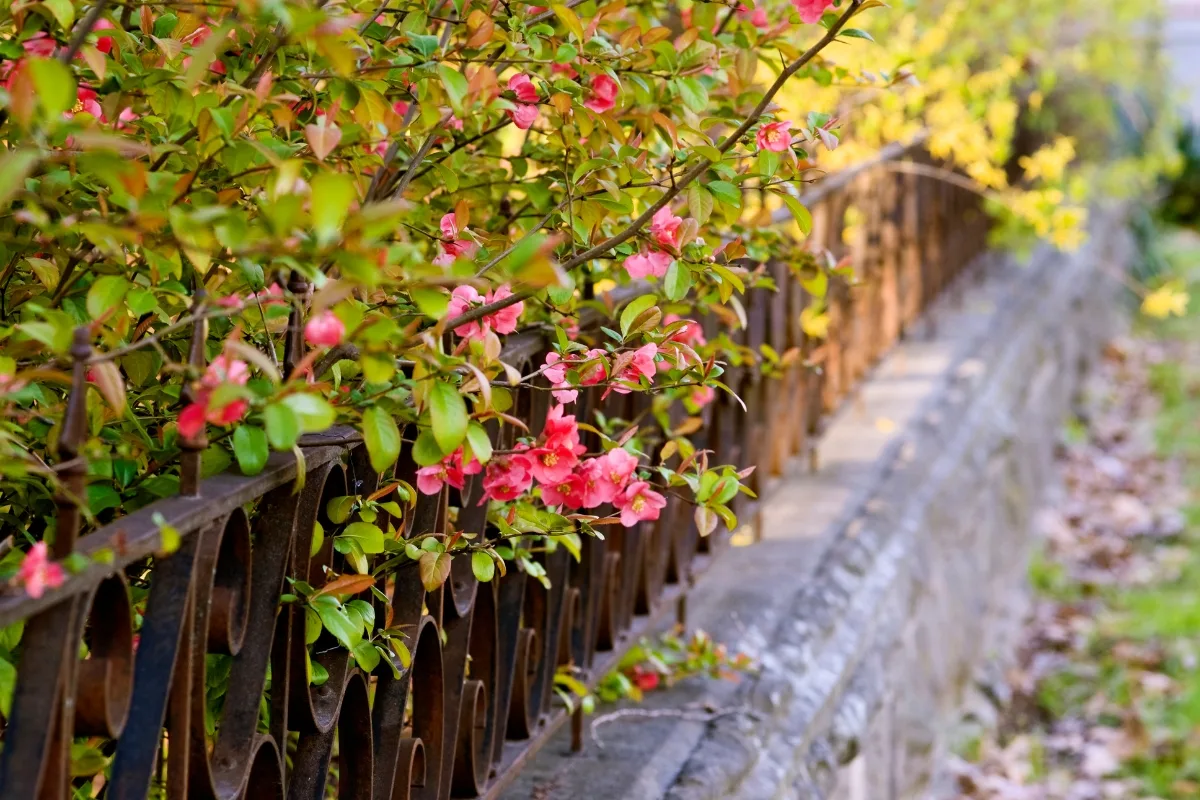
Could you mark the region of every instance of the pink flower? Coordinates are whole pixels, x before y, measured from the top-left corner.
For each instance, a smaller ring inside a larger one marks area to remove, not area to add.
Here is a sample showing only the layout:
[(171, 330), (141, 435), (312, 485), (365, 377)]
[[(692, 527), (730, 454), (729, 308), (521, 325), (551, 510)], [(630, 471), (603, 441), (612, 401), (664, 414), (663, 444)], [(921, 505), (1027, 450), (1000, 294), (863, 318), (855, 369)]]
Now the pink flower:
[(32, 56), (44, 58), (49, 58), (55, 53), (57, 46), (56, 40), (43, 31), (39, 31), (31, 37), (23, 42), (22, 45), (26, 53)]
[(573, 402), (577, 399), (578, 391), (571, 388), (571, 384), (566, 381), (566, 373), (569, 361), (563, 360), (560, 354), (556, 352), (549, 352), (546, 357), (542, 372), (556, 389), (552, 393), (554, 397), (560, 404)]
[[(483, 298), (476, 289), (468, 285), (464, 285), (455, 288), (450, 299), (447, 312), (448, 317), (455, 318), (483, 302)], [(486, 336), (488, 329), (485, 321), (472, 321), (456, 327), (453, 332), (460, 337), (482, 339)]]
[(649, 231), (657, 243), (667, 247), (678, 248), (680, 244), (681, 227), (683, 220), (679, 217), (673, 214), (668, 206), (664, 206), (653, 215)]
[(603, 461), (603, 467), (606, 478), (615, 488), (615, 492), (623, 489), (634, 475), (639, 463), (637, 457), (622, 448), (615, 448), (597, 460)]
[(757, 144), (760, 150), (766, 150), (774, 152), (784, 152), (790, 149), (791, 143), (791, 136), (790, 131), (792, 122), (788, 121), (778, 121), (763, 124), (759, 129), (756, 135)]
[(518, 101), (525, 104), (537, 103), (539, 99), (538, 91), (527, 75), (519, 73), (511, 77), (508, 83), (508, 89), (514, 93)]
[(398, 100), (393, 105), (393, 111), (398, 115), (402, 117), (408, 112), (410, 105), (406, 101)]
[[(516, 332), (525, 304), (521, 301), (501, 309), (485, 317), (485, 322), (498, 333), (507, 334)], [(511, 297), (513, 293), (508, 285), (502, 285), (486, 296), (486, 303), (491, 304)]]
[(46, 588), (57, 588), (65, 582), (65, 573), (61, 565), (49, 559), (46, 542), (36, 542), (28, 552), (22, 562), (17, 575), (17, 580), (24, 588), (29, 597), (36, 599), (42, 596)]
[(579, 509), (583, 504), (584, 482), (579, 475), (569, 473), (557, 481), (543, 483), (541, 490), (543, 502), (549, 506), (565, 506), (571, 509)]
[(585, 508), (594, 508), (604, 503), (612, 502), (615, 498), (619, 488), (609, 479), (607, 472), (607, 463), (604, 457), (585, 460), (580, 466), (578, 474), (582, 482), (581, 495), (581, 505)]
[(517, 104), (515, 109), (510, 110), (506, 110), (506, 114), (519, 129), (524, 130), (528, 130), (537, 120), (539, 116), (539, 111), (538, 106), (529, 104)]
[(615, 385), (610, 389), (620, 394), (628, 394), (635, 388), (640, 387), (640, 377), (646, 377), (652, 380), (657, 372), (655, 357), (659, 351), (657, 345), (650, 343), (640, 348), (634, 352), (632, 358), (616, 377), (625, 385)]
[(311, 345), (321, 347), (333, 347), (340, 343), (345, 335), (345, 325), (331, 310), (325, 310), (307, 323), (304, 330), (305, 340)]
[(443, 484), (448, 483), (456, 488), (462, 488), (464, 481), (462, 473), (454, 468), (450, 459), (445, 459), (437, 464), (417, 469), (417, 488), (422, 494), (434, 495), (441, 491)]
[[(685, 325), (681, 327), (670, 336), (670, 340), (696, 347), (706, 345), (706, 339), (703, 329), (699, 323), (693, 320), (687, 320)], [(662, 318), (662, 326), (667, 327), (681, 320), (680, 316), (673, 314), (668, 314)]]
[(531, 474), (541, 485), (551, 485), (561, 482), (571, 474), (578, 462), (578, 454), (574, 447), (547, 445), (530, 450), (531, 466)]
[(569, 79), (573, 79), (577, 78), (579, 73), (577, 71), (571, 64), (565, 64), (555, 63), (551, 65), (551, 70), (552, 74), (561, 75)]
[(578, 427), (574, 415), (564, 416), (562, 404), (551, 409), (547, 417), (543, 433), (543, 445), (530, 450), (530, 470), (533, 476), (542, 485), (552, 485), (560, 483), (572, 473), (579, 460), (578, 456), (587, 450), (579, 441)]
[(283, 289), (277, 282), (273, 282), (270, 286), (261, 291), (250, 294), (247, 298), (247, 302), (258, 302), (264, 305), (275, 304), (279, 304), (283, 302)]
[[(97, 39), (96, 46), (98, 50), (106, 55), (110, 53), (114, 45), (114, 41), (113, 37), (104, 36)], [(114, 29), (113, 23), (107, 19), (101, 18), (92, 29), (96, 31)]]
[(532, 485), (531, 461), (529, 456), (523, 453), (516, 453), (511, 455), (494, 457), (489, 463), (483, 482), (484, 494), (483, 502), (489, 499), (501, 502), (511, 501), (529, 490)]
[(204, 432), (206, 421), (206, 410), (205, 403), (196, 402), (188, 405), (181, 411), (177, 422), (180, 435), (189, 440), (194, 440)]
[(437, 494), (445, 483), (457, 489), (463, 489), (465, 484), (465, 476), (476, 474), (482, 471), (482, 465), (474, 458), (467, 464), (463, 463), (463, 451), (461, 447), (453, 453), (443, 459), (438, 464), (420, 468), (417, 472), (418, 491), (427, 495)]
[(766, 28), (769, 23), (765, 7), (761, 5), (752, 10), (744, 5), (739, 5), (738, 12), (740, 18), (747, 19), (754, 25), (759, 28)]
[(619, 93), (619, 88), (616, 82), (609, 75), (601, 74), (592, 79), (590, 89), (590, 98), (584, 103), (585, 107), (597, 113), (605, 113), (615, 107), (615, 100)]
[(695, 389), (688, 398), (691, 404), (698, 410), (706, 406), (715, 399), (715, 388), (707, 386), (703, 386)]
[(542, 435), (548, 446), (555, 447), (559, 446), (572, 447), (579, 444), (579, 434), (577, 421), (574, 415), (564, 415), (565, 406), (559, 405), (552, 408), (548, 414), (543, 428)]
[(662, 495), (652, 490), (646, 481), (634, 481), (617, 497), (616, 504), (620, 511), (621, 524), (627, 527), (632, 527), (641, 521), (658, 519), (660, 510), (666, 505), (666, 500)]
[(211, 389), (227, 382), (239, 385), (244, 385), (249, 381), (250, 373), (247, 363), (241, 360), (222, 354), (213, 360), (206, 370), (201, 382), (204, 387)]
[(219, 408), (210, 408), (207, 413), (206, 418), (210, 423), (220, 426), (228, 425), (240, 421), (248, 410), (249, 404), (246, 399), (236, 399)]
[(69, 118), (73, 117), (75, 113), (81, 111), (89, 114), (102, 122), (106, 121), (103, 111), (98, 101), (98, 94), (93, 90), (80, 85), (77, 89), (77, 103), (76, 108), (66, 114)]
[(452, 212), (444, 215), (441, 219), (439, 224), (444, 238), (440, 243), (444, 253), (433, 260), (434, 265), (445, 266), (451, 264), (460, 256), (470, 257), (477, 250), (474, 242), (468, 239), (460, 238), (456, 213)]
[(605, 374), (604, 362), (596, 359), (603, 359), (606, 354), (601, 350), (593, 349), (584, 354), (573, 354), (564, 359), (558, 352), (547, 353), (542, 372), (556, 389), (552, 393), (558, 402), (567, 403), (576, 401), (578, 393), (566, 379), (567, 369), (580, 368), (579, 385), (594, 385), (604, 380)]
[(631, 278), (636, 279), (643, 279), (649, 276), (663, 277), (674, 260), (669, 254), (655, 250), (640, 252), (628, 257), (624, 263), (624, 267)]
[(832, 6), (834, 0), (791, 0), (793, 5), (799, 13), (802, 21), (807, 24), (819, 22), (826, 10)]

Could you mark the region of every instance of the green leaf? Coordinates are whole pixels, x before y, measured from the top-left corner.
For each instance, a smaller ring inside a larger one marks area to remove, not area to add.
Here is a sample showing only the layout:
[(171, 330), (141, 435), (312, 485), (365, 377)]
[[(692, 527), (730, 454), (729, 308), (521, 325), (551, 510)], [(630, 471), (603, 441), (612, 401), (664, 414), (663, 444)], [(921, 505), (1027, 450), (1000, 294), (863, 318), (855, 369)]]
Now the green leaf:
[(330, 499), (326, 506), (325, 512), (330, 521), (336, 525), (340, 525), (347, 521), (358, 499), (352, 496), (343, 496)]
[(287, 396), (281, 402), (292, 411), (296, 418), (302, 433), (312, 433), (324, 431), (332, 425), (336, 417), (336, 411), (325, 399), (314, 394), (306, 394), (302, 393)]
[(244, 475), (255, 475), (262, 471), (266, 463), (269, 453), (267, 435), (262, 429), (248, 425), (242, 425), (235, 430), (233, 436), (233, 450), (238, 463)]
[(440, 319), (446, 314), (450, 297), (443, 291), (432, 288), (415, 288), (410, 291), (410, 296), (413, 302), (424, 315), (434, 319)]
[(668, 299), (674, 302), (680, 301), (687, 295), (692, 283), (692, 274), (690, 269), (680, 261), (676, 260), (669, 267), (664, 279), (664, 290)]
[(34, 274), (46, 289), (51, 290), (56, 289), (59, 279), (59, 272), (57, 267), (54, 263), (45, 259), (32, 257), (25, 260)]
[(418, 567), (421, 581), (427, 591), (433, 592), (444, 583), (450, 573), (452, 557), (449, 553), (436, 553), (427, 551), (422, 554), (418, 563)]
[(0, 211), (6, 209), (13, 196), (24, 187), (24, 181), (38, 161), (38, 153), (30, 150), (15, 150), (0, 154)]
[(623, 337), (628, 335), (629, 329), (642, 313), (655, 305), (657, 301), (657, 296), (650, 294), (640, 296), (629, 303), (622, 312), (620, 318), (621, 333)]
[(70, 32), (75, 19), (75, 11), (71, 0), (42, 0), (42, 5), (51, 12), (62, 28), (64, 32)]
[(348, 214), (351, 203), (356, 199), (355, 181), (348, 174), (324, 171), (313, 178), (310, 203), (314, 229), (319, 244), (327, 245), (340, 239), (340, 232)]
[(89, 289), (86, 301), (86, 305), (89, 315), (94, 319), (99, 319), (107, 313), (114, 310), (120, 313), (118, 307), (129, 287), (129, 283), (124, 277), (113, 275), (106, 275), (97, 278)]
[(806, 236), (811, 233), (813, 221), (810, 213), (799, 200), (787, 193), (778, 193), (791, 212), (802, 232)]
[(0, 659), (0, 711), (7, 720), (11, 715), (11, 708), (16, 679), (16, 670), (13, 664), (4, 659)]
[(441, 461), (446, 455), (437, 442), (432, 430), (426, 429), (420, 433), (413, 447), (413, 459), (420, 466), (431, 466)]
[(365, 554), (377, 554), (384, 551), (384, 536), (380, 528), (375, 525), (363, 522), (355, 522), (347, 525), (340, 537), (352, 540), (357, 543)]
[(708, 221), (711, 215), (714, 204), (713, 196), (703, 187), (698, 183), (694, 183), (689, 187), (687, 196), (689, 212), (702, 225)]
[(434, 381), (430, 387), (429, 400), (433, 435), (442, 453), (452, 453), (461, 444), (467, 433), (469, 419), (465, 403), (457, 388), (446, 382)]
[(363, 413), (362, 430), (372, 469), (381, 474), (397, 460), (401, 445), (401, 433), (393, 417), (380, 407), (370, 407)]
[(850, 38), (857, 38), (867, 40), (873, 42), (875, 41), (871, 35), (863, 30), (852, 28), (847, 28), (840, 31), (839, 36)]
[(373, 671), (380, 661), (380, 655), (371, 641), (364, 640), (357, 643), (352, 649), (352, 653), (356, 663), (363, 671), (369, 674)]
[(472, 554), (472, 570), (477, 580), (484, 583), (490, 582), (493, 578), (495, 573), (495, 564), (492, 557), (488, 553), (481, 551), (477, 551)]
[(485, 464), (491, 459), (492, 449), (490, 438), (482, 425), (475, 421), (471, 421), (468, 427), (466, 439), (472, 454), (481, 464)]
[(325, 538), (324, 529), (320, 522), (314, 522), (313, 536), (310, 548), (310, 558), (315, 557), (321, 550), (323, 546)]
[(707, 89), (698, 79), (691, 77), (679, 79), (677, 84), (682, 100), (688, 108), (697, 113), (703, 112), (708, 108), (709, 100)]
[(462, 103), (468, 92), (469, 86), (466, 77), (448, 64), (438, 64), (438, 71), (452, 108), (461, 119), (463, 115), (463, 108)]
[(706, 186), (718, 201), (729, 204), (736, 208), (741, 208), (742, 196), (741, 192), (734, 184), (723, 181), (713, 181)]
[(321, 603), (316, 605), (316, 609), (324, 628), (330, 632), (342, 646), (351, 651), (362, 639), (362, 628), (351, 619), (349, 614), (341, 607), (333, 604)]
[(289, 406), (282, 403), (272, 403), (264, 408), (263, 415), (267, 438), (272, 448), (281, 451), (288, 451), (295, 445), (300, 433), (300, 424), (297, 416)]

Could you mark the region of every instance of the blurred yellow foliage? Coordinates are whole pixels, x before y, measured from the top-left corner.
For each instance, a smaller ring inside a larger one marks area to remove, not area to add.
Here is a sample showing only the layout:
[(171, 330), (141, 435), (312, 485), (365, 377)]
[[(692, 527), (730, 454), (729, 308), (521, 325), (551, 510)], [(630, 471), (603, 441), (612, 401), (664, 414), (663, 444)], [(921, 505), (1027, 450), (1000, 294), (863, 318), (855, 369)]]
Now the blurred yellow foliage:
[(1180, 281), (1171, 281), (1146, 295), (1141, 306), (1142, 312), (1151, 317), (1158, 319), (1165, 319), (1173, 315), (1182, 317), (1186, 312), (1190, 298)]
[(1165, 92), (1164, 68), (1151, 33), (1163, 10), (1155, 0), (1024, 0), (1018, 4), (984, 0), (931, 0), (914, 4), (896, 3), (894, 12), (863, 20), (876, 45), (831, 50), (828, 81), (798, 81), (780, 95), (781, 117), (800, 120), (811, 110), (835, 116), (849, 132), (834, 152), (815, 145), (810, 155), (828, 172), (862, 160), (889, 143), (909, 140), (925, 130), (929, 153), (974, 182), (998, 220), (996, 236), (1001, 242), (1034, 236), (1069, 251), (1084, 243), (1088, 206), (1099, 193), (1129, 196), (1143, 192), (1178, 159), (1169, 137), (1173, 127), (1169, 115), (1155, 114), (1136, 153), (1114, 153), (1111, 144), (1119, 127), (1114, 109), (1136, 118), (1135, 86)]

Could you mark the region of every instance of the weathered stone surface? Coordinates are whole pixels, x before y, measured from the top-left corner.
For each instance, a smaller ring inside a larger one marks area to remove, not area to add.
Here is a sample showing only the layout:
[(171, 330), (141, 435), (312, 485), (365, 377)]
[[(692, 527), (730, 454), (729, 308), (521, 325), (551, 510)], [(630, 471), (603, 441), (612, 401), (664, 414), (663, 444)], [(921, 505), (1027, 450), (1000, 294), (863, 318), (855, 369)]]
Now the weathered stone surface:
[(994, 684), (994, 659), (1007, 651), (1024, 607), (1022, 590), (1031, 518), (1050, 481), (1054, 443), (1086, 366), (1119, 319), (1112, 273), (1120, 265), (1126, 241), (1110, 214), (1086, 249), (1071, 257), (1046, 251), (1022, 267), (996, 256), (933, 310), (932, 322), (887, 356), (848, 407), (834, 418), (819, 445), (819, 472), (781, 477), (763, 515), (764, 541), (724, 553), (691, 593), (689, 622), (761, 662), (761, 674), (737, 683), (694, 681), (651, 695), (641, 708), (654, 714), (622, 718), (597, 728), (599, 740), (571, 757), (565, 735), (554, 740), (503, 795), (506, 800), (596, 798), (695, 800), (818, 798), (873, 800), (918, 797), (927, 787), (952, 735), (958, 708)]

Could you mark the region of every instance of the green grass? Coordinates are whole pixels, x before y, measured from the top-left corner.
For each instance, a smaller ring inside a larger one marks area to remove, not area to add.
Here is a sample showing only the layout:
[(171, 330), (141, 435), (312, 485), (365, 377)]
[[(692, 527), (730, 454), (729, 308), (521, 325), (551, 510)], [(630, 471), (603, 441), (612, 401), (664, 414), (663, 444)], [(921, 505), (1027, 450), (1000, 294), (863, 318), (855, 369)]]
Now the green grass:
[[(1155, 422), (1156, 443), (1163, 457), (1180, 457), (1185, 465), (1185, 485), (1191, 488), (1196, 504), (1184, 509), (1186, 531), (1172, 544), (1184, 548), (1179, 574), (1155, 584), (1100, 589), (1096, 630), (1082, 658), (1042, 682), (1036, 697), (1043, 713), (1050, 719), (1081, 715), (1098, 694), (1106, 700), (1108, 710), (1097, 722), (1114, 726), (1135, 724), (1145, 741), (1139, 755), (1125, 764), (1125, 774), (1141, 780), (1145, 794), (1165, 798), (1200, 797), (1200, 356), (1195, 364), (1170, 359), (1149, 368), (1150, 389), (1161, 399), (1161, 412)], [(1192, 299), (1187, 316), (1168, 320), (1136, 323), (1140, 334), (1197, 344), (1192, 352), (1200, 354), (1200, 244), (1175, 240), (1163, 247), (1172, 272), (1187, 282)], [(1039, 594), (1063, 603), (1077, 602), (1088, 594), (1062, 566), (1042, 555), (1031, 564), (1030, 581)], [(1170, 677), (1173, 687), (1165, 696), (1146, 689), (1145, 674), (1149, 671)], [(1160, 663), (1146, 664), (1127, 656), (1133, 651), (1163, 654)], [(1079, 440), (1078, 425), (1065, 431), (1068, 440)]]

